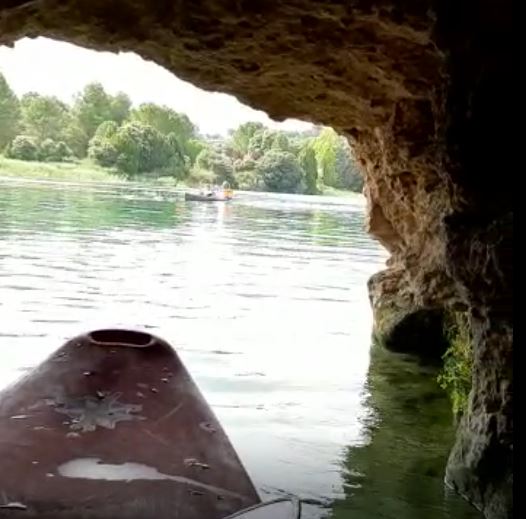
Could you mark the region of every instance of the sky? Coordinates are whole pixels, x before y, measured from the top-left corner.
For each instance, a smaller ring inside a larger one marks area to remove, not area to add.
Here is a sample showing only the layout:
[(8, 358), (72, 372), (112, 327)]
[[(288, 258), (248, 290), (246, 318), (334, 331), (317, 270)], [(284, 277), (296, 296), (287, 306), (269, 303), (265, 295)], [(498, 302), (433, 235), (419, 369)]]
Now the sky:
[(90, 82), (100, 82), (111, 95), (121, 91), (127, 93), (135, 105), (145, 102), (152, 102), (166, 105), (179, 112), (186, 113), (203, 134), (226, 134), (228, 130), (248, 121), (259, 121), (270, 127), (293, 131), (309, 130), (311, 124), (295, 120), (289, 120), (279, 123), (272, 120), (263, 112), (254, 110), (242, 104), (233, 96), (215, 92), (207, 92), (179, 79), (170, 72), (154, 63), (143, 59), (134, 53), (115, 53), (93, 51), (66, 43), (40, 37), (35, 39), (25, 38), (17, 42), (13, 48), (0, 46), (0, 68), (11, 87), (19, 96), (32, 90), (45, 95), (53, 95), (67, 102), (71, 102), (74, 95)]

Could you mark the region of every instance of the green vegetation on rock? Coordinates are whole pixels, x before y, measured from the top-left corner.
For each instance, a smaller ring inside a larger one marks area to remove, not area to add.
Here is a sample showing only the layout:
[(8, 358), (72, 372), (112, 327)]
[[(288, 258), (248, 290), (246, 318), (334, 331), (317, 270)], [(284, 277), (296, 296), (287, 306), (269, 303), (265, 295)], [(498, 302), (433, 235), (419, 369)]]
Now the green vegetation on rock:
[(451, 400), (454, 414), (458, 416), (463, 414), (467, 407), (469, 393), (471, 389), (472, 367), (472, 340), (469, 321), (466, 314), (458, 312), (450, 312), (445, 320), (445, 334), (448, 340), (449, 346), (443, 357), (444, 363), (442, 370), (437, 379), (441, 387), (447, 391)]

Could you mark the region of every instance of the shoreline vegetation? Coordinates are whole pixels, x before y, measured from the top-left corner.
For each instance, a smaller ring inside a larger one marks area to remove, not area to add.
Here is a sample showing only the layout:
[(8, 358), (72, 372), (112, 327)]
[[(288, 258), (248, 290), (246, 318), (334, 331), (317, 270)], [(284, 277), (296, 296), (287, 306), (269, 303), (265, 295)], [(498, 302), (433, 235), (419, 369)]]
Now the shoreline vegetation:
[[(128, 179), (109, 169), (97, 165), (86, 159), (72, 162), (41, 162), (35, 161), (31, 162), (10, 158), (0, 155), (0, 180), (30, 180), (48, 182), (58, 182), (123, 184), (144, 183), (150, 184), (160, 187), (188, 189), (197, 187), (197, 185), (187, 181), (181, 181), (168, 176)], [(354, 191), (325, 187), (323, 192), (318, 193), (319, 196), (346, 198), (354, 198), (362, 194)]]
[(340, 196), (347, 191), (362, 193), (363, 179), (352, 149), (347, 140), (328, 127), (314, 126), (306, 131), (294, 132), (271, 129), (258, 122), (246, 122), (224, 135), (204, 135), (186, 114), (177, 112), (167, 106), (149, 103), (134, 106), (126, 93), (108, 94), (100, 83), (87, 84), (69, 104), (56, 97), (30, 92), (18, 97), (0, 72), (0, 159), (3, 171), (0, 175), (61, 180), (118, 182), (123, 181), (154, 182), (173, 186), (229, 183), (235, 190), (299, 194)]

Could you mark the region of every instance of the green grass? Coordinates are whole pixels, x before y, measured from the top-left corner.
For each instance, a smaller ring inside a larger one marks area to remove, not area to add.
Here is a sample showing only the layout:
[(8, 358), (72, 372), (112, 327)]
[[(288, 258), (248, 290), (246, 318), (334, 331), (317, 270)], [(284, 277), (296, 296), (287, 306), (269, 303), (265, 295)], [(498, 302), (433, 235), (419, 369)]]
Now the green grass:
[(6, 158), (0, 155), (0, 177), (63, 181), (88, 182), (126, 182), (124, 178), (120, 177), (109, 170), (98, 166), (86, 160), (75, 162), (60, 163), (29, 161), (25, 161)]

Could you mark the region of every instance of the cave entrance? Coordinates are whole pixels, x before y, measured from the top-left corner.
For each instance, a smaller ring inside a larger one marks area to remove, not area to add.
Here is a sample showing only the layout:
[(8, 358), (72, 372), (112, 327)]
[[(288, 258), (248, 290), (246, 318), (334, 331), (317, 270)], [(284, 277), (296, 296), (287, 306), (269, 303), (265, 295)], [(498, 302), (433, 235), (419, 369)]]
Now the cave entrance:
[(495, 132), (495, 128), (509, 128), (508, 114), (515, 114), (506, 79), (513, 68), (511, 61), (511, 2), (452, 5), (448, 2), (392, 4), (296, 2), (292, 3), (238, 2), (161, 3), (157, 6), (133, 2), (74, 1), (66, 3), (13, 0), (0, 9), (0, 43), (11, 44), (23, 36), (49, 36), (107, 51), (134, 51), (204, 88), (233, 94), (277, 119), (291, 117), (327, 124), (349, 137), (365, 174), (369, 230), (391, 253), (388, 269), (378, 278), (377, 293), (399, 294), (397, 304), (435, 307), (447, 304), (467, 306), (473, 320), (475, 369), (468, 416), (459, 427), (456, 443), (448, 465), (448, 480), (491, 518), (509, 517), (512, 509), (513, 398), (512, 393), (512, 239), (513, 235), (512, 176), (515, 169), (506, 162), (511, 156), (500, 151), (509, 147), (506, 132)]

